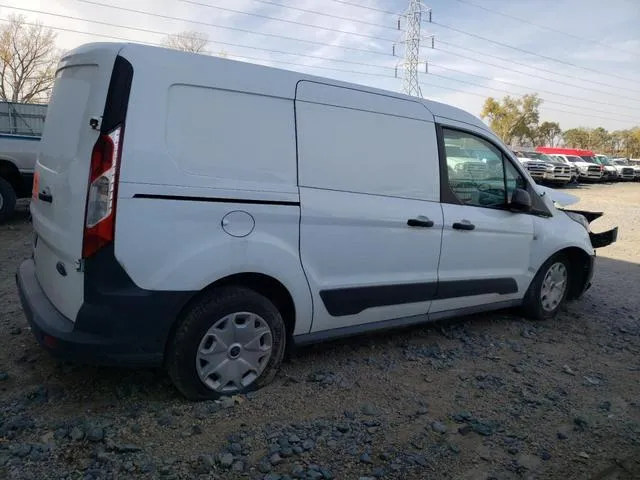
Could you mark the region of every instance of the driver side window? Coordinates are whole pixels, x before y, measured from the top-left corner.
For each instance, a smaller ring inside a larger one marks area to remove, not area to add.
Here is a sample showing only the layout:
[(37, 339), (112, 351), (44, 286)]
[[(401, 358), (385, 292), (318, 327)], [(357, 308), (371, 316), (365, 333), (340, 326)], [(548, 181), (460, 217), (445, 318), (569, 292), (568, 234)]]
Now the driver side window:
[(503, 208), (510, 202), (514, 190), (526, 186), (524, 179), (508, 160), (504, 158), (501, 152), (489, 142), (471, 133), (443, 128), (443, 132), (449, 185), (453, 193), (461, 203), (468, 205), (491, 208)]

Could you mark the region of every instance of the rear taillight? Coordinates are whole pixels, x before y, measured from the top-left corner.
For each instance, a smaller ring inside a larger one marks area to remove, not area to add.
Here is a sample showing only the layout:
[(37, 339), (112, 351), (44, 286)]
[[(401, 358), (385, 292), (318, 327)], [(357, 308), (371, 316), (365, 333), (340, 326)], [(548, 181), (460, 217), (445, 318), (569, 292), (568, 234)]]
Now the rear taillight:
[(85, 222), (83, 242), (83, 258), (89, 257), (114, 240), (115, 226), (115, 212), (117, 193), (117, 187), (123, 130), (121, 125), (108, 134), (101, 134), (93, 148), (91, 159), (89, 182), (85, 213)]

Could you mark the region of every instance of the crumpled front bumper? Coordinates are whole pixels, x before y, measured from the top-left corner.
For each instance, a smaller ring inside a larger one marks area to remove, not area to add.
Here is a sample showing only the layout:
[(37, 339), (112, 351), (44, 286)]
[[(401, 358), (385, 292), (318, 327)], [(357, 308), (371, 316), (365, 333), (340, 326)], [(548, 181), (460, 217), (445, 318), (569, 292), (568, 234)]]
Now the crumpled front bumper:
[[(592, 246), (596, 249), (605, 247), (617, 241), (618, 227), (612, 229), (604, 232), (598, 233), (589, 232), (589, 235)], [(603, 212), (595, 212), (576, 210), (572, 210), (564, 209), (565, 211), (583, 215), (589, 223), (599, 218), (603, 215)]]
[(590, 241), (594, 249), (605, 247), (617, 241), (618, 227), (612, 229), (601, 233), (597, 233), (589, 232)]

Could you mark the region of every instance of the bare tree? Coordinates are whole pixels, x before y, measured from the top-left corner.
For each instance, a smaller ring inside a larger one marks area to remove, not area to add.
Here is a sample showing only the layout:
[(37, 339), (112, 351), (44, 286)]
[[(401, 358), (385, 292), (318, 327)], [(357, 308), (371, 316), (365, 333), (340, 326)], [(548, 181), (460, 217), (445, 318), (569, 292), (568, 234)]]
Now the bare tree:
[(24, 16), (10, 15), (8, 24), (0, 27), (0, 100), (12, 102), (32, 103), (44, 101), (48, 98), (55, 79), (55, 72), (59, 57), (55, 43), (56, 35), (51, 29), (44, 27), (41, 23), (27, 24)]
[(205, 47), (209, 41), (208, 36), (196, 31), (185, 31), (175, 34), (171, 34), (166, 37), (163, 43), (166, 47), (178, 50), (195, 53), (208, 53)]

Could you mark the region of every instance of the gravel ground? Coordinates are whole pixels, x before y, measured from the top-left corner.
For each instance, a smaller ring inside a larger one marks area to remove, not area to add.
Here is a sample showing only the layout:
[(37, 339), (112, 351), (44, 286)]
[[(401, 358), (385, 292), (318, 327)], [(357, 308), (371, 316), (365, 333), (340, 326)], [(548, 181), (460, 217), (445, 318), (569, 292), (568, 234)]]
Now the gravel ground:
[(261, 391), (216, 402), (190, 403), (180, 397), (162, 372), (88, 367), (58, 362), (40, 349), (29, 331), (17, 297), (13, 274), (20, 261), (30, 254), (31, 228), (24, 212), (0, 231), (0, 478), (100, 478), (349, 479), (375, 478), (394, 479), (640, 479), (640, 300), (637, 295), (640, 278), (640, 184), (617, 184), (579, 187), (569, 191), (581, 197), (578, 207), (605, 211), (605, 216), (593, 223), (594, 231), (620, 225), (619, 243), (599, 251), (594, 285), (580, 302), (572, 304), (553, 321), (530, 322), (509, 311), (469, 317), (450, 322), (321, 345), (299, 351), (285, 365), (274, 383)]

